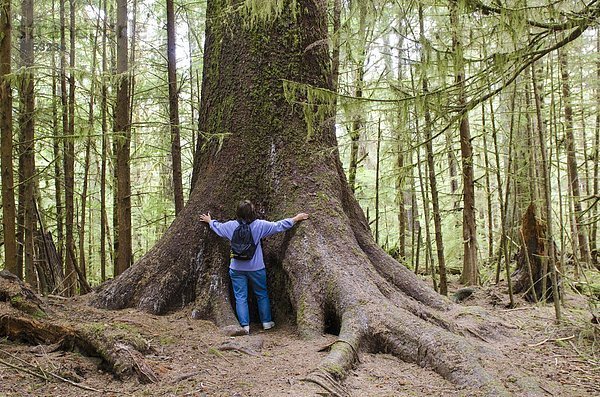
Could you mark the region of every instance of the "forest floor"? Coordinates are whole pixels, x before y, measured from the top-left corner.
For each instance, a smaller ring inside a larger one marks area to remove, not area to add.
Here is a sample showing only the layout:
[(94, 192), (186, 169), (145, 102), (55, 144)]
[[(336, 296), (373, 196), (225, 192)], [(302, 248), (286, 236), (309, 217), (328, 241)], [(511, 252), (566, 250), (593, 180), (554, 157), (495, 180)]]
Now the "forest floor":
[[(0, 339), (0, 396), (211, 396), (242, 397), (292, 395), (300, 381), (327, 353), (320, 350), (335, 340), (335, 336), (327, 335), (308, 341), (299, 338), (293, 326), (278, 324), (273, 330), (265, 331), (253, 323), (250, 336), (228, 337), (210, 322), (191, 319), (190, 309), (163, 316), (152, 315), (134, 310), (109, 311), (94, 309), (88, 305), (86, 296), (72, 299), (44, 299), (55, 315), (72, 321), (105, 323), (141, 335), (153, 349), (144, 358), (159, 376), (159, 382), (151, 384), (140, 384), (137, 380), (119, 381), (99, 367), (100, 359), (87, 357), (75, 352), (51, 351), (43, 346), (36, 346)], [(571, 293), (566, 299), (563, 324), (555, 325), (553, 305), (530, 305), (520, 300), (515, 309), (506, 309), (508, 298), (500, 287), (478, 290), (462, 304), (481, 306), (516, 331), (508, 338), (491, 342), (507, 356), (521, 372), (537, 377), (548, 396), (600, 396), (599, 327), (590, 323), (591, 315), (584, 298)], [(386, 354), (371, 354), (364, 352), (360, 354), (360, 362), (343, 383), (352, 396), (476, 396), (477, 391), (461, 389), (432, 372)], [(49, 375), (53, 373), (69, 381), (64, 381)], [(11, 368), (6, 363), (15, 365), (22, 369)], [(39, 373), (52, 380), (41, 379)]]

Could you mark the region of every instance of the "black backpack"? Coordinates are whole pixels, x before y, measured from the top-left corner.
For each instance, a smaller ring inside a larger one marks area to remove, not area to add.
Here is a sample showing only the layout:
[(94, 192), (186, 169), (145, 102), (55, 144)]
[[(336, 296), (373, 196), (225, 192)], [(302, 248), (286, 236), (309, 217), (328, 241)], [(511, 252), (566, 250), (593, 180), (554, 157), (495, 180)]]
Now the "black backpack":
[(249, 223), (238, 220), (239, 225), (234, 232), (231, 241), (231, 257), (240, 260), (251, 260), (253, 257), (257, 247), (254, 241)]

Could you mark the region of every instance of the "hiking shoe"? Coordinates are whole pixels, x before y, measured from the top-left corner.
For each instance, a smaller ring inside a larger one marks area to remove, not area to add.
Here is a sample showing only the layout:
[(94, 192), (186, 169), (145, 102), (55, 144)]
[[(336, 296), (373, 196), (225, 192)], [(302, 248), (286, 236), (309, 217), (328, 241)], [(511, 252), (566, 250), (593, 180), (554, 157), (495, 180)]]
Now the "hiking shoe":
[(249, 325), (245, 326), (242, 327), (247, 335), (249, 334), (250, 329)]
[(262, 323), (264, 331), (265, 330), (267, 330), (273, 328), (275, 325), (276, 324), (272, 321), (268, 322), (266, 322)]

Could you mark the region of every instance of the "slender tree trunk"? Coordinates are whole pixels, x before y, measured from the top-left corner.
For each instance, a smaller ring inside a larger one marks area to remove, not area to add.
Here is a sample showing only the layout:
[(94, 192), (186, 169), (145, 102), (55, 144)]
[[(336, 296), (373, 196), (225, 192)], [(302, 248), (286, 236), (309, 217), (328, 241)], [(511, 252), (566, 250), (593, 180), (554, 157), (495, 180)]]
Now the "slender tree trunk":
[[(594, 146), (592, 158), (593, 162), (593, 194), (596, 200), (600, 199), (600, 60), (596, 60), (596, 77), (597, 77), (595, 89), (596, 99), (596, 109)], [(597, 244), (598, 234), (598, 225), (600, 221), (598, 218), (600, 203), (597, 201), (592, 210), (590, 217), (593, 221), (591, 226), (590, 237), (590, 249), (592, 252), (596, 252), (596, 262), (600, 261), (600, 257), (597, 252), (599, 248)], [(600, 55), (600, 29), (596, 28), (596, 52)]]
[[(500, 210), (501, 238), (497, 262), (496, 275), (495, 283), (499, 285), (503, 256), (506, 264), (506, 278), (508, 286), (510, 305), (514, 306), (514, 300), (510, 275), (509, 264), (508, 232), (507, 231), (508, 219), (507, 215), (508, 201), (508, 193), (510, 189), (510, 177), (512, 141), (512, 126), (509, 132), (508, 153), (507, 160), (503, 167), (506, 169), (506, 186), (504, 190), (503, 187), (501, 172), (501, 168), (500, 153), (498, 141), (498, 130), (496, 127), (496, 121), (494, 108), (492, 99), (490, 98), (489, 103), (492, 134), (496, 167), (496, 173), (495, 171)], [(511, 106), (514, 110), (514, 95), (512, 95), (513, 99)], [(513, 125), (511, 120), (511, 126)]]
[(20, 105), (19, 120), (21, 140), (21, 154), (23, 169), (19, 172), (22, 176), (20, 182), (23, 187), (24, 231), (24, 261), (25, 279), (31, 286), (37, 286), (37, 278), (35, 273), (34, 256), (34, 236), (36, 221), (34, 206), (35, 173), (34, 122), (34, 79), (33, 68), (34, 64), (33, 41), (33, 0), (23, 0), (21, 4), (22, 9), (21, 22), (20, 58), (23, 71), (20, 81)]
[[(505, 274), (509, 292), (510, 306), (513, 307), (514, 303), (513, 289), (510, 270), (511, 254), (509, 246), (509, 231), (510, 227), (514, 222), (509, 215), (512, 179), (511, 176), (514, 168), (513, 155), (514, 145), (513, 143), (515, 123), (514, 119), (516, 104), (516, 95), (517, 87), (515, 84), (511, 97), (511, 111), (509, 133), (507, 145), (508, 149), (504, 164), (505, 171), (505, 182), (504, 195), (499, 199), (502, 206), (501, 212), (502, 226), (502, 234), (503, 238), (501, 243), (503, 252), (505, 268)], [(497, 146), (497, 136), (494, 135), (497, 157), (497, 163), (499, 166), (499, 150)], [(500, 171), (498, 168), (498, 179), (500, 182)], [(516, 200), (517, 195), (513, 193), (512, 197)], [(503, 189), (499, 189), (500, 194)], [(501, 261), (498, 262), (500, 267)], [(514, 209), (511, 214), (514, 214)]]
[[(561, 148), (561, 141), (558, 136), (559, 122), (558, 115), (561, 111), (557, 109), (557, 101), (555, 97), (557, 90), (555, 83), (554, 62), (548, 62), (549, 67), (550, 85), (549, 91), (550, 95), (549, 112), (549, 145), (550, 149), (555, 148), (554, 153), (554, 159), (556, 166), (556, 190), (558, 194), (558, 222), (560, 233), (560, 261), (557, 257), (556, 266), (558, 272), (564, 274), (566, 267), (563, 267), (567, 253), (566, 234), (567, 224), (571, 225), (571, 217), (565, 222), (566, 218), (564, 212), (565, 208), (562, 182), (562, 164), (560, 146)], [(578, 280), (578, 258), (575, 254), (574, 259), (575, 279)], [(573, 251), (576, 252), (576, 239), (572, 239), (573, 247)], [(567, 205), (570, 205), (570, 201), (567, 197)], [(549, 168), (552, 164), (552, 161), (550, 161)]]
[[(477, 254), (477, 243), (476, 226), (473, 152), (468, 115), (464, 114), (460, 119), (459, 130), (460, 136), (463, 182), (463, 242), (464, 246), (463, 261), (463, 270), (461, 275), (460, 282), (469, 285), (478, 285), (479, 277)], [(459, 37), (461, 33), (459, 19), (460, 6), (458, 0), (452, 0), (450, 12), (451, 23), (453, 27), (452, 36), (455, 76), (455, 80), (458, 87), (458, 96), (457, 101), (459, 108), (463, 109), (466, 103), (465, 84), (465, 75), (462, 44)]]
[(19, 154), (18, 159), (18, 168), (17, 173), (19, 182), (17, 192), (17, 217), (16, 221), (17, 231), (16, 235), (17, 245), (17, 264), (18, 272), (17, 276), (23, 280), (25, 274), (24, 269), (24, 251), (25, 245), (24, 240), (25, 232), (24, 227), (25, 229), (25, 188), (23, 171), (25, 167), (23, 163), (24, 159), (23, 155), (21, 154), (24, 150), (22, 142), (22, 135), (19, 133), (19, 141), (18, 150)]
[[(351, 7), (359, 7), (359, 24), (358, 33), (359, 43), (357, 47), (358, 51), (354, 65), (354, 96), (358, 102), (363, 96), (364, 80), (366, 55), (368, 50), (367, 37), (367, 25), (366, 21), (367, 13), (367, 7), (365, 3), (353, 1)], [(356, 186), (356, 173), (360, 161), (359, 156), (359, 148), (360, 136), (365, 126), (365, 119), (358, 108), (363, 105), (359, 102), (352, 117), (350, 136), (351, 140), (351, 146), (350, 161), (348, 173), (348, 182), (351, 189), (354, 193)]]
[(501, 237), (499, 245), (495, 281), (496, 285), (500, 282), (501, 266), (502, 258), (505, 251), (504, 246), (506, 243), (506, 236), (504, 228), (504, 218), (505, 214), (503, 188), (500, 167), (500, 157), (497, 133), (493, 101), (490, 97), (489, 104), (489, 110), (494, 151), (495, 167), (495, 172), (500, 213)]
[[(438, 263), (440, 278), (440, 293), (447, 296), (447, 277), (444, 253), (444, 249), (440, 211), (438, 191), (433, 148), (432, 135), (432, 120), (427, 100), (425, 98), (424, 106), (425, 128), (424, 126), (430, 188), (431, 190), (431, 199), (433, 210), (433, 214)], [(429, 56), (425, 49), (425, 40), (424, 20), (422, 6), (419, 5), (420, 40), (424, 52), (421, 55), (423, 64), (427, 64)], [(425, 97), (429, 92), (427, 76), (424, 73), (421, 77), (422, 90)]]
[(129, 93), (130, 85), (128, 67), (127, 0), (117, 0), (116, 38), (117, 48), (117, 66), (116, 70), (117, 76), (117, 93), (114, 128), (115, 134), (116, 158), (117, 188), (116, 207), (118, 214), (118, 249), (114, 274), (118, 275), (125, 271), (130, 265), (132, 255), (131, 222), (131, 210), (130, 153), (131, 130), (130, 121), (130, 100)]
[[(191, 145), (189, 145), (191, 157), (192, 159), (195, 154), (195, 149), (198, 131), (197, 132), (195, 97), (196, 94), (195, 89), (196, 80), (194, 77), (195, 72), (193, 65), (194, 59), (191, 55), (189, 58), (189, 68), (190, 90), (189, 100), (190, 116), (190, 122), (188, 123), (191, 130)], [(186, 19), (188, 32), (187, 39), (188, 37), (188, 50), (189, 54), (194, 54), (196, 46), (192, 37), (196, 37), (190, 23), (191, 18), (188, 14)]]
[[(524, 184), (528, 187), (529, 197), (529, 202), (537, 203), (539, 199), (539, 195), (538, 190), (539, 186), (536, 167), (538, 163), (535, 148), (536, 147), (535, 142), (532, 119), (531, 118), (532, 109), (531, 92), (529, 81), (526, 81), (525, 88), (525, 107), (526, 129), (525, 128), (526, 137), (525, 141), (526, 145), (524, 160), (528, 166), (526, 168), (528, 173)], [(532, 67), (527, 67), (527, 75), (529, 75)], [(535, 208), (538, 208), (536, 204)], [(524, 213), (522, 210), (520, 213)]]
[(74, 271), (73, 276), (73, 282), (69, 287), (69, 294), (72, 295), (76, 293), (78, 288), (77, 279), (77, 271), (78, 261), (75, 249), (75, 233), (76, 217), (75, 213), (76, 209), (75, 200), (75, 100), (76, 83), (75, 78), (75, 64), (76, 52), (75, 41), (76, 37), (75, 20), (75, 0), (70, 0), (69, 30), (69, 75), (68, 79), (69, 85), (68, 114), (68, 136), (64, 142), (65, 163), (66, 221), (66, 253), (67, 261), (71, 263)]
[(107, 67), (107, 37), (108, 33), (107, 20), (107, 0), (101, 0), (103, 12), (102, 45), (102, 67), (101, 108), (101, 128), (102, 132), (101, 155), (100, 186), (100, 260), (101, 280), (103, 283), (106, 279), (106, 237), (107, 231), (106, 196), (107, 160), (108, 138), (108, 117), (107, 113), (108, 109), (108, 89), (106, 80), (106, 76), (108, 72)]
[[(586, 121), (587, 119), (587, 110), (585, 95), (585, 88), (584, 65), (580, 63), (579, 68), (579, 89), (580, 93), (579, 98), (580, 102), (579, 106), (581, 119), (581, 140), (583, 152), (583, 165), (582, 165), (585, 176), (584, 177), (585, 196), (589, 199), (592, 194), (592, 174), (591, 176), (589, 161), (591, 156), (589, 150), (590, 144), (593, 144), (593, 140), (588, 140), (588, 134)], [(587, 218), (590, 222), (585, 225), (586, 235), (590, 235), (592, 223), (588, 212)], [(591, 209), (588, 203), (584, 212), (587, 212)], [(590, 252), (592, 251), (591, 242), (588, 241)]]
[(171, 149), (173, 180), (173, 188), (176, 216), (183, 208), (184, 202), (182, 178), (181, 151), (179, 120), (179, 101), (176, 64), (177, 60), (176, 53), (176, 40), (175, 36), (176, 32), (174, 4), (174, 0), (166, 0), (167, 26), (167, 63), (168, 75), (169, 97), (169, 109), (171, 140)]
[[(81, 200), (81, 220), (79, 228), (79, 245), (80, 261), (79, 268), (87, 282), (87, 271), (86, 266), (85, 251), (84, 247), (85, 243), (86, 207), (87, 203), (88, 185), (89, 171), (91, 158), (90, 158), (92, 142), (92, 137), (94, 129), (94, 107), (96, 95), (96, 81), (94, 77), (91, 82), (88, 112), (88, 127), (85, 148), (84, 173)], [(97, 17), (95, 35), (91, 38), (92, 52), (91, 76), (95, 76), (96, 72), (98, 36), (100, 31), (100, 20), (101, 16), (99, 12)], [(89, 255), (92, 252), (88, 251)]]
[(565, 131), (565, 136), (567, 151), (567, 162), (569, 179), (573, 202), (574, 211), (573, 215), (575, 219), (574, 226), (574, 234), (573, 239), (577, 238), (579, 247), (580, 259), (583, 263), (591, 264), (591, 258), (589, 249), (588, 240), (583, 225), (581, 199), (579, 176), (575, 151), (575, 143), (573, 131), (573, 111), (571, 101), (570, 88), (568, 71), (567, 56), (563, 49), (558, 52), (560, 66), (561, 76), (562, 94), (564, 103)]
[[(396, 134), (397, 147), (396, 164), (396, 181), (395, 185), (396, 193), (397, 214), (399, 235), (398, 242), (398, 256), (400, 261), (404, 262), (406, 258), (406, 239), (408, 226), (406, 198), (407, 171), (405, 168), (405, 153), (408, 146), (405, 141), (410, 140), (404, 137), (410, 129), (408, 126), (408, 111), (406, 102), (398, 104)], [(404, 57), (405, 59), (404, 39), (405, 29), (400, 21), (397, 30), (400, 32), (397, 46), (399, 63), (397, 69), (397, 81), (403, 81), (404, 77)], [(385, 54), (386, 75), (389, 80), (393, 71), (393, 64), (390, 52)], [(386, 34), (384, 43), (390, 40)], [(411, 73), (411, 84), (414, 84), (414, 80)], [(415, 256), (410, 256), (413, 260)]]
[(382, 138), (381, 119), (379, 119), (378, 124), (377, 136), (376, 155), (376, 165), (375, 188), (375, 242), (379, 244), (380, 220), (380, 162), (381, 142)]
[(552, 206), (551, 189), (551, 171), (548, 152), (546, 146), (546, 141), (547, 137), (545, 133), (544, 123), (542, 117), (542, 104), (540, 90), (536, 76), (535, 65), (531, 65), (531, 77), (534, 94), (534, 99), (536, 111), (536, 121), (540, 147), (540, 151), (542, 163), (542, 172), (544, 207), (546, 226), (546, 258), (540, 259), (549, 263), (551, 273), (555, 312), (556, 319), (559, 321), (561, 318), (560, 300), (556, 298), (559, 296), (557, 271), (556, 268), (556, 255), (554, 247)]
[[(58, 110), (58, 105), (57, 66), (56, 56), (57, 52), (53, 52), (51, 60), (52, 64), (52, 120), (53, 142), (54, 168), (54, 176), (55, 198), (56, 214), (57, 252), (61, 266), (63, 265), (64, 253), (63, 247), (64, 245), (64, 226), (63, 221), (64, 219), (62, 194), (63, 196), (63, 179), (61, 166), (63, 162), (60, 145), (61, 141), (59, 133), (60, 129), (59, 125)], [(56, 43), (55, 35), (53, 35), (53, 44), (60, 48), (59, 56), (62, 59), (63, 48), (60, 46), (63, 44)], [(55, 1), (53, 0), (52, 7), (53, 23), (55, 23), (56, 5)]]
[(396, 157), (396, 192), (397, 213), (399, 237), (398, 242), (398, 256), (402, 262), (406, 259), (406, 238), (407, 222), (404, 191), (406, 182), (404, 165), (404, 155), (403, 151), (405, 148), (402, 137), (400, 135), (402, 134), (400, 124), (398, 127), (397, 147), (398, 153)]
[[(76, 262), (74, 258), (73, 225), (74, 209), (73, 204), (74, 196), (74, 177), (73, 173), (74, 159), (74, 148), (71, 150), (73, 138), (72, 130), (70, 128), (70, 111), (72, 102), (74, 108), (74, 96), (72, 101), (69, 100), (67, 93), (66, 50), (66, 11), (65, 6), (66, 0), (60, 0), (60, 11), (61, 57), (61, 84), (60, 82), (62, 119), (64, 184), (65, 192), (65, 250), (64, 254), (65, 260), (65, 294), (70, 295), (74, 294), (76, 287), (76, 272), (75, 270)], [(73, 62), (74, 60), (74, 48), (70, 48), (70, 53), (73, 53)]]
[[(425, 172), (423, 172), (421, 159), (420, 150), (417, 150), (418, 173), (423, 203), (425, 223), (425, 275), (429, 270), (429, 265), (431, 262), (432, 285), (435, 291), (439, 293), (439, 288), (437, 283), (435, 266), (433, 256), (430, 228), (430, 220), (431, 218), (430, 213), (429, 190), (427, 186), (427, 182), (425, 180), (424, 174), (428, 173), (427, 163), (425, 163)], [(415, 267), (415, 274), (418, 274), (418, 267)]]
[(455, 208), (459, 206), (460, 201), (457, 197), (459, 193), (458, 192), (459, 187), (457, 177), (457, 160), (456, 158), (453, 140), (450, 131), (445, 135), (446, 139), (446, 147), (448, 163), (448, 167), (450, 187), (450, 191), (452, 199), (454, 203)]
[(332, 32), (331, 36), (332, 42), (332, 67), (331, 76), (333, 92), (338, 93), (340, 59), (341, 39), (341, 24), (342, 0), (333, 0)]
[(11, 70), (11, 28), (12, 20), (10, 0), (0, 0), (0, 111), (1, 115), (0, 119), (1, 147), (0, 151), (2, 183), (2, 217), (4, 248), (4, 260), (5, 268), (12, 273), (18, 275), (19, 271), (17, 264), (17, 251), (15, 223), (16, 214), (15, 208), (13, 166), (12, 155), (13, 150), (12, 135), (12, 96), (10, 80)]
[(487, 137), (488, 133), (486, 119), (485, 103), (482, 103), (481, 109), (482, 121), (482, 126), (483, 130), (482, 134), (484, 158), (485, 176), (487, 211), (488, 218), (487, 222), (488, 230), (488, 258), (492, 258), (494, 254), (494, 220), (492, 208), (492, 190), (490, 178), (490, 171), (491, 167), (490, 165)]

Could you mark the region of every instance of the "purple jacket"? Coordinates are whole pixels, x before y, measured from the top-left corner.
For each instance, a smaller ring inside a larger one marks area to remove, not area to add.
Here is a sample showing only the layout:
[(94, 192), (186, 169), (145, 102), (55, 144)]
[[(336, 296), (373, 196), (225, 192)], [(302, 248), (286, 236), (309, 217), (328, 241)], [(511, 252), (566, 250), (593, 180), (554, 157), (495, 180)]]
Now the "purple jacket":
[[(259, 219), (252, 222), (250, 226), (253, 238), (257, 248), (253, 257), (251, 260), (240, 260), (232, 258), (230, 264), (230, 269), (241, 271), (255, 271), (265, 268), (261, 243), (261, 239), (280, 232), (286, 231), (294, 226), (294, 222), (291, 217), (277, 222), (271, 222)], [(213, 219), (209, 225), (214, 232), (221, 237), (226, 238), (231, 241), (234, 232), (239, 224), (236, 220), (232, 220), (222, 223)]]

